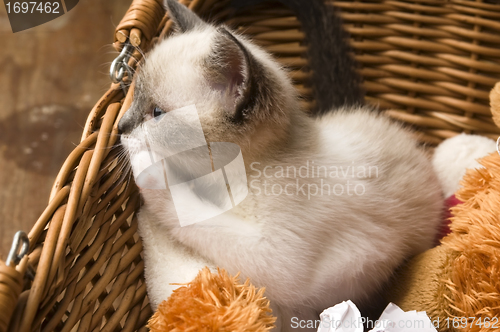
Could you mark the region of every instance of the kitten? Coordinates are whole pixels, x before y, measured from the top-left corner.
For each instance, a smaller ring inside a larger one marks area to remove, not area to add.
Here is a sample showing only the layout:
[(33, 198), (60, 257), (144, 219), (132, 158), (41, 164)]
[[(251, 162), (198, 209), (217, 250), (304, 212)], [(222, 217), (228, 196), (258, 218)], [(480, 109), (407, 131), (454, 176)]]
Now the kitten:
[[(130, 152), (148, 149), (160, 155), (169, 153), (168, 134), (179, 129), (175, 123), (160, 120), (155, 127), (146, 126), (147, 122), (188, 105), (195, 105), (206, 142), (235, 142), (241, 149), (250, 193), (242, 202), (227, 212), (205, 221), (181, 228), (170, 192), (166, 190), (141, 189), (144, 204), (138, 215), (139, 230), (144, 243), (146, 275), (150, 300), (154, 306), (167, 297), (173, 288), (169, 282), (189, 282), (203, 265), (222, 267), (232, 274), (240, 272), (243, 279), (249, 277), (256, 286), (266, 287), (266, 296), (270, 299), (279, 318), (277, 330), (294, 331), (294, 321), (316, 319), (323, 309), (348, 299), (359, 305), (370, 298), (405, 259), (432, 247), (443, 208), (442, 192), (430, 162), (407, 131), (367, 107), (347, 107), (312, 118), (300, 109), (297, 95), (287, 74), (268, 54), (248, 40), (225, 27), (207, 24), (185, 7), (173, 0), (167, 0), (167, 6), (180, 32), (160, 42), (150, 53), (135, 77), (134, 102), (119, 123), (123, 146)], [(150, 146), (140, 145), (146, 136)]]

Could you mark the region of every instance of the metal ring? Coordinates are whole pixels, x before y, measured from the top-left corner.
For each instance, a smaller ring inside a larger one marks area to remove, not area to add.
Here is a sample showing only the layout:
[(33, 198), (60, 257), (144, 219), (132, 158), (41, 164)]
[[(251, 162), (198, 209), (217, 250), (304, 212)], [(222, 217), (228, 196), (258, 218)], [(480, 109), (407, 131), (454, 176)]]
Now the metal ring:
[(127, 42), (123, 47), (119, 55), (113, 61), (110, 68), (110, 78), (113, 83), (117, 83), (121, 82), (124, 76), (125, 72), (128, 68), (128, 61), (131, 57), (131, 53), (129, 53), (129, 49), (133, 46)]
[(29, 250), (29, 239), (26, 233), (22, 231), (18, 231), (14, 236), (13, 243), (6, 261), (6, 266), (11, 266), (12, 261), (14, 264), (14, 266), (18, 264), (24, 256), (28, 254)]
[(496, 149), (498, 154), (500, 155), (500, 137), (498, 137), (496, 144)]

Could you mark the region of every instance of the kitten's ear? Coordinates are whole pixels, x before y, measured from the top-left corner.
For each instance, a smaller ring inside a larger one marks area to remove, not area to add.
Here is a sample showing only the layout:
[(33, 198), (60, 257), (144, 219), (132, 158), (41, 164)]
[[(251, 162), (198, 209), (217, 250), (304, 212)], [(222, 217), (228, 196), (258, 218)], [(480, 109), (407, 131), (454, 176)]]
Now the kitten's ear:
[(255, 62), (252, 56), (244, 46), (230, 32), (223, 28), (220, 28), (221, 34), (219, 39), (216, 43), (216, 49), (214, 49), (207, 63), (208, 67), (207, 71), (208, 79), (212, 88), (220, 92), (226, 113), (236, 122), (243, 120), (246, 111), (252, 107), (251, 103), (255, 85), (254, 80)]
[(165, 0), (164, 3), (165, 6), (168, 11), (170, 17), (174, 22), (181, 32), (185, 32), (193, 29), (198, 26), (206, 24), (202, 19), (184, 5), (180, 3), (176, 0)]

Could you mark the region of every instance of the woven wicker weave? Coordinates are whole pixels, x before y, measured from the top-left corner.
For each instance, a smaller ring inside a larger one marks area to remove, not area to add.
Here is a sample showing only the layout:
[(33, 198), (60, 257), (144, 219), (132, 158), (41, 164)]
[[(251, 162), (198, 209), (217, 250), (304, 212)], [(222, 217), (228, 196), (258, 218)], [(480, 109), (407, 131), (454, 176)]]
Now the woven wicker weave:
[[(0, 264), (0, 332), (4, 331), (12, 314), (10, 331), (145, 331), (145, 323), (151, 314), (143, 277), (142, 244), (136, 233), (137, 225), (133, 214), (139, 208), (139, 194), (134, 184), (117, 180), (122, 176), (122, 164), (116, 160), (120, 150), (115, 147), (118, 120), (131, 104), (132, 88), (125, 97), (119, 85), (113, 84), (91, 111), (80, 143), (67, 159), (55, 181), (47, 207), (28, 235), (31, 243), (29, 256), (16, 269)], [(335, 1), (340, 9), (364, 77), (368, 101), (381, 106), (392, 117), (417, 127), (424, 142), (434, 143), (463, 131), (496, 138), (500, 132), (492, 122), (488, 104), (488, 92), (500, 78), (500, 5), (482, 1), (452, 0), (365, 1)], [(291, 75), (304, 100), (305, 109), (314, 109), (313, 90), (306, 52), (307, 42), (299, 22), (289, 10), (275, 3), (269, 3), (232, 15), (226, 0), (183, 1), (200, 15), (214, 20), (225, 21), (233, 27), (253, 37), (256, 42), (277, 56), (280, 61), (291, 69)], [(135, 0), (116, 30), (115, 45), (118, 51), (126, 40), (146, 51), (155, 43), (156, 38), (170, 33), (171, 23), (165, 15), (161, 0)], [(34, 280), (22, 280), (28, 261), (36, 272)], [(141, 59), (141, 52), (134, 51), (135, 59)], [(133, 68), (137, 60), (131, 59), (129, 63)]]

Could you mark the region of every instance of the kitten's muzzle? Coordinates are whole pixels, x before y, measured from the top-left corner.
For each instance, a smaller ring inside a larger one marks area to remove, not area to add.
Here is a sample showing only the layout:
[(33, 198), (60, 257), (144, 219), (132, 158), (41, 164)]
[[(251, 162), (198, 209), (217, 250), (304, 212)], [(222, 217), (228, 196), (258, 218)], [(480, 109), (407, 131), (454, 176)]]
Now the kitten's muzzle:
[(131, 107), (130, 109), (126, 111), (122, 118), (120, 120), (118, 124), (118, 133), (121, 134), (128, 134), (132, 132), (134, 128), (138, 126), (140, 122), (139, 116), (137, 116), (136, 111), (135, 113)]

